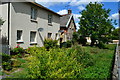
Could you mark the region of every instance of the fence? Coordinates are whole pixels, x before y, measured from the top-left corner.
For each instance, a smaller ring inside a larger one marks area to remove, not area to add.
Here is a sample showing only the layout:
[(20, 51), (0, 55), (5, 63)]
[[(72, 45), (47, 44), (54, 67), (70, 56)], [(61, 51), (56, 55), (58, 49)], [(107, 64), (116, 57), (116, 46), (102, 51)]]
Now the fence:
[(115, 55), (114, 68), (113, 66), (112, 79), (115, 80), (120, 80), (120, 46), (117, 44), (119, 43), (117, 43)]

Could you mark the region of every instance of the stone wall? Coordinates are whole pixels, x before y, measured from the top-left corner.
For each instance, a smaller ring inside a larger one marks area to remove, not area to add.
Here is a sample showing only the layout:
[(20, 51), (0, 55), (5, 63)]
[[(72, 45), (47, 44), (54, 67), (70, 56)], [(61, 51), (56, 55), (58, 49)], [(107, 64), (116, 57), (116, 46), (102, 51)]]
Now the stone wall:
[(115, 80), (120, 80), (120, 46), (118, 46), (118, 43), (117, 43), (115, 55), (114, 65), (112, 75), (112, 79)]

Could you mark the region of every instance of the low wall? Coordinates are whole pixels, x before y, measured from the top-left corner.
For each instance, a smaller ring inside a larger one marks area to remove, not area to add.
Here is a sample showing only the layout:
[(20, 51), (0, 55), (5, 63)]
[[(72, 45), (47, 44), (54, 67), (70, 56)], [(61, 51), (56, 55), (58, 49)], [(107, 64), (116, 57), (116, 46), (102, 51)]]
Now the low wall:
[(117, 43), (115, 55), (114, 65), (112, 75), (112, 80), (120, 80), (120, 48), (119, 50), (120, 46), (118, 46), (118, 43)]

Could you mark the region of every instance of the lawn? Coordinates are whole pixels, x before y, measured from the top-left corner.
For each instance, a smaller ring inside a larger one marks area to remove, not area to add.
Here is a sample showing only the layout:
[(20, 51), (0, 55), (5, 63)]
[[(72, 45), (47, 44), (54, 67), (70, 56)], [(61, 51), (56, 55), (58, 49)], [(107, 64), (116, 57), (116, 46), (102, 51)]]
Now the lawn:
[(111, 78), (112, 66), (113, 61), (114, 57), (114, 53), (115, 47), (116, 45), (111, 44), (109, 45), (105, 45), (109, 48), (107, 49), (100, 49), (96, 47), (82, 46), (78, 46), (70, 48), (54, 49), (50, 49), (50, 51), (46, 51), (45, 48), (43, 48), (33, 47), (28, 50), (28, 53), (30, 53), (30, 55), (28, 55), (25, 57), (21, 58), (17, 58), (15, 62), (14, 60), (14, 67), (17, 71), (17, 69), (21, 69), (22, 70), (14, 73), (11, 72), (10, 75), (11, 75), (9, 78), (46, 78), (82, 78), (99, 79), (104, 79)]

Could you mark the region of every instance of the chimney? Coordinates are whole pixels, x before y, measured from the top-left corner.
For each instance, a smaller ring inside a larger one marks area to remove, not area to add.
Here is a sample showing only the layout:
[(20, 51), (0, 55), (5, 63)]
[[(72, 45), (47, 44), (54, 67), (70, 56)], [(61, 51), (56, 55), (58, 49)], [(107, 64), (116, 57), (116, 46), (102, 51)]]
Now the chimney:
[(72, 10), (69, 9), (68, 12), (68, 14), (72, 14)]

